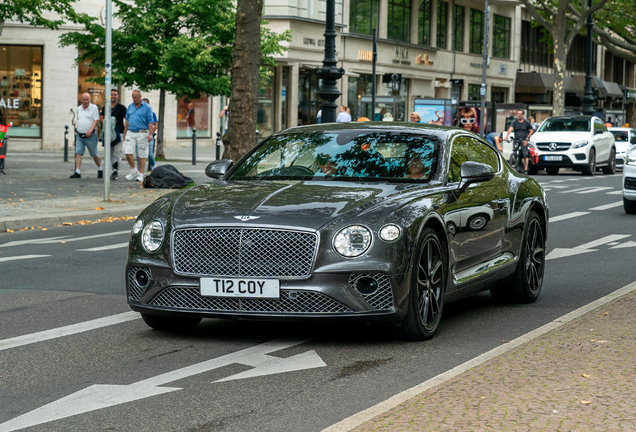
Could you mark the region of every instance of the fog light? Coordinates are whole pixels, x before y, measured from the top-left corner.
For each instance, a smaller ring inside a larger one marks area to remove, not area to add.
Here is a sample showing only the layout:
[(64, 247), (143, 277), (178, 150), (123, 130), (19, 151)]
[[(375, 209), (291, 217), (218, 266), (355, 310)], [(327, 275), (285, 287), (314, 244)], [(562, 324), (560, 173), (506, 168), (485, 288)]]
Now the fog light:
[(379, 286), (376, 280), (370, 277), (363, 277), (358, 280), (355, 284), (355, 288), (363, 295), (369, 295), (374, 293), (377, 291)]
[(135, 277), (137, 283), (140, 287), (144, 288), (149, 284), (150, 278), (148, 273), (144, 270), (141, 270), (141, 269), (136, 272)]

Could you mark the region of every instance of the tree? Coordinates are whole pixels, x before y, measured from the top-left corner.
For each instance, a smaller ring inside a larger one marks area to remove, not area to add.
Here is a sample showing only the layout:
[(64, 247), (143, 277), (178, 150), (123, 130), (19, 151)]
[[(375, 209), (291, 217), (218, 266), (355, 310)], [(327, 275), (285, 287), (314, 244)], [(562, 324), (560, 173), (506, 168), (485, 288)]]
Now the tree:
[(546, 29), (552, 38), (554, 57), (554, 75), (553, 106), (555, 115), (563, 115), (565, 103), (565, 96), (564, 85), (566, 74), (566, 63), (568, 52), (575, 37), (581, 30), (588, 16), (606, 5), (607, 0), (596, 0), (592, 7), (588, 9), (587, 0), (519, 0), (526, 7), (535, 21)]
[[(63, 16), (73, 20), (76, 15), (73, 8), (73, 4), (76, 0), (10, 0), (0, 2), (0, 22), (8, 21), (10, 20), (22, 23), (27, 23), (34, 26), (42, 26), (53, 29), (58, 29), (60, 25), (64, 24)], [(59, 14), (60, 18), (56, 19), (49, 19), (42, 17), (46, 12)]]
[[(112, 75), (113, 82), (132, 87), (139, 87), (142, 91), (160, 90), (159, 123), (156, 152), (158, 157), (163, 158), (165, 104), (166, 92), (170, 92), (178, 98), (185, 96), (194, 100), (204, 95), (230, 95), (230, 78), (227, 73), (231, 67), (232, 50), (235, 36), (235, 12), (231, 0), (136, 0), (129, 2), (114, 0), (115, 9), (114, 18), (122, 24), (113, 32)], [(67, 33), (61, 37), (61, 45), (76, 45), (82, 54), (78, 57), (78, 61), (87, 61), (97, 64), (104, 64), (105, 29), (95, 23), (96, 19), (83, 15), (80, 20), (86, 31)], [(266, 32), (266, 46), (271, 49), (265, 53), (269, 55), (282, 50), (278, 42), (289, 37), (286, 33), (282, 35)], [(258, 36), (255, 43), (261, 46)]]

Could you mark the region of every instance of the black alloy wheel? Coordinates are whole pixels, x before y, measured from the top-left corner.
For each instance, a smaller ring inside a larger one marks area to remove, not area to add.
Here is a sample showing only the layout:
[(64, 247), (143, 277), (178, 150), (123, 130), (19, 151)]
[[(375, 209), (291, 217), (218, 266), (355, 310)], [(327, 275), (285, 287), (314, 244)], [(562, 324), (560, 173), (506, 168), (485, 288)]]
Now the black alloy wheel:
[(155, 315), (141, 313), (141, 316), (145, 323), (150, 327), (156, 330), (165, 331), (173, 331), (178, 332), (190, 330), (197, 326), (200, 322), (201, 318), (194, 317), (190, 318), (178, 317), (174, 317)]
[(589, 164), (583, 170), (583, 174), (586, 175), (590, 176), (594, 176), (596, 171), (596, 163), (595, 150), (591, 148), (589, 155)]
[(422, 241), (417, 259), (414, 264), (412, 271), (412, 284), (409, 299), (409, 304), (406, 318), (398, 329), (398, 334), (402, 339), (411, 340), (427, 340), (433, 337), (439, 328), (444, 304), (444, 297), (446, 286), (446, 258), (440, 240), (433, 229), (426, 227), (422, 235)]
[(543, 281), (545, 266), (545, 240), (544, 231), (539, 218), (536, 212), (531, 211), (529, 215), (527, 224), (519, 263), (516, 271), (512, 294), (514, 300), (523, 303), (530, 303), (536, 301), (541, 291)]
[(606, 174), (614, 174), (616, 171), (616, 163), (615, 150), (616, 149), (612, 148), (610, 154), (610, 156), (608, 160), (608, 165), (605, 167), (603, 167), (603, 173)]
[(636, 201), (626, 200), (628, 199), (624, 198), (623, 199), (624, 210), (626, 214), (636, 214)]

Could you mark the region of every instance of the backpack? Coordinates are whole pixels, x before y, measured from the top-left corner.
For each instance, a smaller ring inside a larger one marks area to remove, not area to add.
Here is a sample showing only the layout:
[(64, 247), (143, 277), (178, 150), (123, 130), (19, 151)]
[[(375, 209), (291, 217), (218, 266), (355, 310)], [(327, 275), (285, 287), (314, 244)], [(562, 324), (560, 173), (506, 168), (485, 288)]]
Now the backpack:
[(195, 181), (189, 177), (185, 176), (181, 173), (172, 165), (161, 165), (154, 168), (150, 174), (144, 178), (143, 183), (144, 188), (170, 188), (179, 189), (184, 187)]
[[(111, 146), (113, 146), (121, 142), (121, 136), (119, 131), (117, 127), (116, 126), (116, 120), (114, 116), (111, 116), (111, 132), (110, 136), (111, 140)], [(103, 126), (100, 135), (100, 140), (103, 144), (104, 141), (105, 135), (105, 133)]]

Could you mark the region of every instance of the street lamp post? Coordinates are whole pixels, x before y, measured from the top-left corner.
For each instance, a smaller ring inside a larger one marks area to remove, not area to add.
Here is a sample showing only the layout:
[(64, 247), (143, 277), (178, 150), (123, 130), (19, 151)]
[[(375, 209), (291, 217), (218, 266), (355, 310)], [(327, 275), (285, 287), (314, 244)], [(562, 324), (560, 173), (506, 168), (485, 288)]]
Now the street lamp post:
[(105, 92), (104, 121), (103, 125), (104, 129), (104, 145), (105, 149), (104, 166), (104, 200), (107, 201), (110, 199), (110, 179), (111, 163), (110, 158), (111, 138), (110, 134), (111, 130), (111, 100), (112, 44), (112, 0), (106, 0), (105, 40)]
[[(586, 41), (587, 45), (586, 74), (585, 78), (584, 97), (583, 101), (584, 103), (582, 113), (590, 116), (594, 114), (594, 104), (596, 99), (592, 89), (592, 70), (593, 48), (592, 38), (593, 24), (593, 19), (592, 14), (589, 14), (586, 21), (587, 33), (587, 39)], [(591, 8), (593, 4), (593, 0), (588, 0), (588, 7)]]
[(485, 137), (485, 122), (486, 100), (487, 90), (486, 79), (487, 69), (489, 61), (488, 46), (489, 24), (489, 1), (485, 0), (485, 12), (484, 37), (483, 52), (482, 75), (482, 82), (480, 90), (481, 105), (480, 120), (480, 135)]
[(322, 112), (321, 123), (328, 123), (336, 121), (336, 106), (335, 101), (341, 94), (336, 86), (337, 80), (341, 78), (345, 71), (341, 68), (336, 68), (337, 60), (335, 56), (335, 40), (336, 36), (335, 25), (335, 0), (327, 0), (326, 9), (326, 30), (324, 34), (325, 38), (325, 56), (323, 62), (323, 67), (314, 69), (318, 77), (322, 80), (322, 84), (318, 94), (325, 102), (321, 106)]

